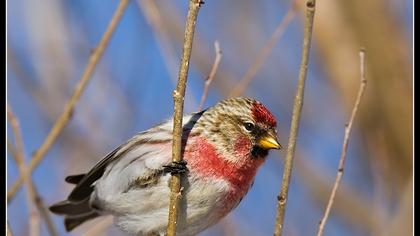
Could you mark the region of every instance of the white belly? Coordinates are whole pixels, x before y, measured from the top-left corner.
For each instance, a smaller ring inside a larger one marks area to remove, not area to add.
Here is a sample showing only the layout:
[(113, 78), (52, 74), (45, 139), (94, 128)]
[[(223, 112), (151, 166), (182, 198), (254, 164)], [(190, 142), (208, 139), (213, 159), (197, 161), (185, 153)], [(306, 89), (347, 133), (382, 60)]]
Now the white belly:
[[(111, 193), (109, 189), (100, 189), (102, 185), (96, 185), (99, 189), (95, 189), (95, 194), (91, 195), (97, 198), (91, 201), (98, 201), (105, 214), (109, 213), (115, 216), (116, 224), (123, 230), (133, 235), (145, 235), (154, 233), (163, 235), (166, 230), (168, 220), (169, 198), (170, 190), (168, 186), (169, 184), (170, 174), (164, 174), (155, 185), (145, 188), (132, 189), (127, 192), (117, 192)], [(184, 236), (194, 235), (210, 226), (214, 224), (228, 212), (224, 205), (225, 199), (231, 188), (228, 182), (221, 180), (213, 180), (200, 178), (196, 178), (190, 173), (189, 177), (184, 179), (182, 184), (183, 188), (183, 195), (179, 211), (179, 216), (177, 224), (177, 235)]]

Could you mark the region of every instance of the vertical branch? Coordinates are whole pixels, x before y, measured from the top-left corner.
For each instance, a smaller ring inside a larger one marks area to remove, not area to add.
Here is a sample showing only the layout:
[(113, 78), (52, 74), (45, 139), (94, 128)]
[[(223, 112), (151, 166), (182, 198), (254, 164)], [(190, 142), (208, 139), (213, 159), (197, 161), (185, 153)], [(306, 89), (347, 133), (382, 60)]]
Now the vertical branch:
[(307, 0), (306, 5), (306, 16), (305, 20), (303, 44), (301, 64), (300, 67), (298, 85), (294, 101), (291, 125), (287, 150), (287, 154), (284, 163), (284, 170), (281, 188), (278, 198), (277, 212), (275, 224), (274, 235), (278, 236), (282, 235), (282, 231), (284, 222), (285, 211), (288, 193), (295, 150), (296, 142), (303, 103), (304, 91), (306, 77), (308, 65), (310, 46), (312, 35), (313, 22), (315, 11), (315, 0)]
[[(34, 207), (35, 206), (30, 205), (29, 210), (29, 215), (28, 220), (29, 218), (29, 236), (40, 236), (40, 218), (39, 214)], [(29, 196), (28, 199), (30, 198)], [(30, 195), (29, 193), (28, 195)], [(33, 197), (32, 195), (31, 197)]]
[[(57, 231), (52, 221), (50, 216), (42, 202), (31, 177), (27, 178), (27, 167), (24, 162), (24, 149), (23, 142), (18, 119), (15, 116), (10, 106), (7, 106), (7, 117), (12, 127), (12, 130), (15, 138), (16, 148), (7, 140), (7, 145), (8, 149), (11, 153), (17, 165), (21, 176), (23, 176), (25, 180), (27, 188), (27, 193), (28, 207), (30, 210), (30, 216), (29, 218), (31, 231), (31, 235), (39, 235), (39, 216), (41, 216), (45, 222), (49, 233), (53, 236), (58, 235)], [(32, 210), (32, 205), (37, 207), (39, 215), (33, 211)]]
[[(10, 123), (14, 136), (15, 142), (15, 146), (8, 140), (6, 140), (7, 148), (14, 160), (18, 168), (20, 175), (24, 175), (26, 167), (24, 163), (23, 148), (23, 142), (21, 137), (20, 126), (18, 121), (11, 109), (7, 104), (7, 118)], [(32, 189), (29, 182), (27, 182), (27, 187), (26, 198), (28, 210), (29, 218), (28, 216), (29, 231), (31, 236), (38, 236), (40, 231), (39, 222), (39, 216), (35, 209), (35, 205), (34, 196)]]
[(349, 121), (345, 126), (344, 138), (343, 142), (341, 155), (338, 168), (337, 174), (325, 212), (320, 222), (317, 234), (317, 236), (323, 235), (325, 225), (332, 207), (335, 197), (338, 188), (344, 173), (344, 168), (346, 157), (349, 140), (350, 134), (353, 124), (354, 119), (359, 108), (361, 100), (363, 96), (367, 82), (365, 75), (365, 52), (362, 48), (359, 53), (360, 57), (360, 71), (361, 77), (359, 90)]
[(27, 181), (29, 182), (29, 186), (27, 187), (31, 188), (31, 192), (33, 193), (33, 200), (42, 219), (45, 221), (46, 227), (48, 231), (51, 236), (57, 236), (59, 235), (57, 230), (51, 218), (50, 213), (45, 206), (41, 197), (32, 179), (30, 177)]
[[(32, 191), (32, 188), (29, 187), (30, 184), (27, 180), (26, 183), (27, 190), (25, 195), (26, 203), (28, 210), (28, 221), (30, 236), (38, 236), (39, 234), (40, 229), (39, 224), (39, 215), (36, 211), (35, 206), (34, 195)], [(14, 160), (18, 168), (19, 172), (20, 175), (25, 174), (24, 173), (26, 166), (24, 165), (22, 156), (20, 155), (18, 150), (13, 145), (9, 140), (6, 140), (7, 147), (7, 151), (10, 153)], [(15, 132), (14, 130), (15, 122), (10, 122), (13, 130), (13, 132)], [(18, 143), (17, 138), (15, 138), (15, 143)], [(11, 113), (10, 112), (9, 107), (8, 109), (8, 113)], [(15, 145), (18, 146), (18, 144)], [(7, 115), (10, 116), (9, 114)]]
[(209, 76), (206, 78), (205, 83), (204, 89), (199, 106), (198, 111), (201, 111), (203, 108), (206, 98), (208, 94), (208, 90), (210, 85), (214, 78), (221, 60), (222, 56), (222, 52), (218, 41), (215, 41), (214, 45), (215, 47), (215, 54), (216, 52), (215, 60), (210, 72)]
[[(173, 93), (174, 104), (173, 127), (172, 161), (177, 162), (182, 161), (181, 150), (182, 146), (182, 123), (184, 100), (187, 78), (189, 66), (189, 62), (191, 55), (194, 33), (196, 21), (201, 4), (204, 3), (200, 0), (189, 0), (189, 6), (185, 30), (183, 48), (178, 81), (176, 89)], [(167, 231), (167, 236), (176, 236), (176, 227), (178, 216), (179, 203), (182, 196), (180, 192), (181, 190), (181, 178), (180, 174), (173, 174), (171, 178), (170, 185), (171, 192), (170, 196), (168, 224)]]
[(54, 143), (58, 136), (64, 128), (71, 118), (75, 106), (84, 90), (94, 71), (109, 41), (129, 2), (129, 0), (121, 0), (110, 22), (106, 31), (102, 37), (98, 45), (90, 56), (89, 61), (78, 84), (77, 84), (71, 97), (65, 106), (63, 111), (57, 120), (42, 144), (32, 157), (27, 170), (28, 174), (24, 175), (21, 175), (8, 192), (7, 197), (7, 202), (9, 203), (23, 183), (26, 177), (30, 175), (37, 166)]
[[(27, 183), (27, 191), (25, 195), (26, 202), (28, 210), (28, 221), (30, 236), (38, 236), (39, 234), (40, 229), (39, 224), (39, 215), (36, 211), (34, 202), (32, 201), (33, 197), (33, 193), (32, 193), (30, 188), (29, 187), (29, 183)], [(23, 174), (25, 166), (24, 166), (22, 157), (18, 152), (11, 142), (8, 140), (6, 140), (7, 147), (7, 151), (10, 153), (14, 160), (18, 168), (19, 172), (19, 174)], [(16, 122), (10, 122), (13, 130), (14, 133), (15, 131), (15, 127)], [(17, 138), (15, 138), (15, 143), (18, 143)], [(10, 113), (9, 109), (8, 108), (8, 112), (9, 114)], [(8, 118), (10, 115), (8, 114)], [(15, 145), (18, 146), (18, 144)]]

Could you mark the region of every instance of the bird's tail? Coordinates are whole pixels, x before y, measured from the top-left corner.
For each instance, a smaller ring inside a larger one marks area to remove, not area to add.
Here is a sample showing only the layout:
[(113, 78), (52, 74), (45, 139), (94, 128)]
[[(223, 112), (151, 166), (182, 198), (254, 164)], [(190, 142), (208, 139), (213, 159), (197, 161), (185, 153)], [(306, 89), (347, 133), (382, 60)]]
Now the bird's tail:
[(100, 216), (97, 212), (93, 211), (90, 212), (85, 214), (73, 216), (66, 216), (64, 219), (64, 223), (65, 227), (68, 232), (72, 230), (81, 224), (87, 221), (95, 218), (99, 216)]
[[(73, 202), (66, 200), (59, 202), (49, 207), (50, 211), (56, 214), (65, 215), (64, 222), (65, 227), (67, 231), (70, 231), (81, 224), (89, 220), (101, 215), (93, 209), (91, 207), (89, 203), (89, 196), (82, 201), (78, 202)], [(73, 183), (71, 184), (76, 184), (83, 178), (84, 174), (80, 175), (75, 175), (66, 177), (66, 182)]]

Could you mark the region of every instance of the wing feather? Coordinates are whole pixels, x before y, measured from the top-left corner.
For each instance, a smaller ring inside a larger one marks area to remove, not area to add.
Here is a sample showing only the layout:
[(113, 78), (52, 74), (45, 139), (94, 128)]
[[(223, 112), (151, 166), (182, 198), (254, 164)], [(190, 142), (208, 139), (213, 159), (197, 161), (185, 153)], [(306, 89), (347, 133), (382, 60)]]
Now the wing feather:
[[(117, 148), (107, 155), (92, 168), (89, 172), (84, 175), (80, 175), (72, 177), (68, 177), (68, 182), (77, 184), (68, 197), (68, 201), (76, 203), (85, 200), (94, 190), (94, 183), (103, 176), (108, 166), (112, 163), (114, 164), (106, 171), (108, 172), (116, 165), (115, 161), (123, 158), (128, 153), (132, 151), (135, 152), (144, 144), (154, 145), (164, 143), (169, 144), (172, 139), (172, 120), (168, 120), (168, 121), (146, 131), (138, 134)], [(206, 110), (184, 117), (183, 121), (184, 129), (191, 130), (197, 121)], [(142, 152), (144, 149), (144, 153), (140, 154), (141, 152), (136, 157), (136, 159), (143, 155), (150, 156), (145, 154), (151, 151), (142, 147)], [(154, 168), (147, 172), (151, 174), (155, 173), (153, 169), (158, 167), (154, 165)], [(158, 163), (162, 165), (168, 163)], [(131, 164), (130, 160), (127, 164)]]
[(86, 198), (89, 197), (93, 190), (92, 184), (103, 175), (104, 172), (107, 165), (120, 156), (117, 155), (118, 151), (124, 146), (120, 146), (107, 155), (107, 156), (100, 161), (86, 174), (84, 176), (77, 184), (68, 197), (69, 202), (78, 202), (82, 201)]

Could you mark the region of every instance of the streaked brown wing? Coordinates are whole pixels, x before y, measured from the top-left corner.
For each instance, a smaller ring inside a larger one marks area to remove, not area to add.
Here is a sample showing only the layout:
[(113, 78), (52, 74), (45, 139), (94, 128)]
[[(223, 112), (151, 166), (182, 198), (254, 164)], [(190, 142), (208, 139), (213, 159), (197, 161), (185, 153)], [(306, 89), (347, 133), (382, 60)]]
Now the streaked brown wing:
[(108, 164), (120, 157), (115, 154), (125, 145), (121, 145), (121, 146), (117, 148), (110, 153), (104, 158), (100, 161), (87, 173), (81, 178), (77, 184), (68, 197), (69, 202), (79, 202), (85, 199), (90, 196), (94, 189), (94, 186), (91, 185), (102, 176)]

